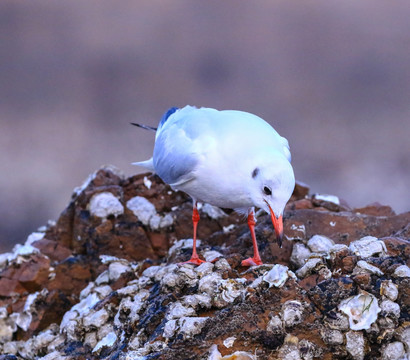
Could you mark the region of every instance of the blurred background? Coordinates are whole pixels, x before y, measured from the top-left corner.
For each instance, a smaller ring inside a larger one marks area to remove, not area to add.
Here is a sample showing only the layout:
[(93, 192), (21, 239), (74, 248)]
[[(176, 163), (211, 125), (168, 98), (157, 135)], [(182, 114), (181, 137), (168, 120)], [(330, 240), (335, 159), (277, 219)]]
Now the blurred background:
[(410, 157), (410, 3), (406, 1), (387, 2), (346, 0), (342, 1), (250, 1), (246, 0), (208, 1), (177, 0), (69, 1), (35, 1), (2, 0), (0, 4), (0, 220), (0, 251), (10, 250), (15, 242), (24, 242), (27, 235), (51, 219), (56, 219), (69, 201), (73, 188), (80, 185), (87, 176), (102, 165), (113, 164), (129, 175), (141, 172), (131, 162), (148, 158), (152, 153), (154, 134), (129, 126), (130, 121), (156, 125), (167, 108), (187, 104), (252, 112), (267, 120), (290, 142), (296, 178), (310, 185), (312, 192), (336, 194), (353, 206), (362, 206), (375, 201), (390, 205), (398, 212), (409, 211)]

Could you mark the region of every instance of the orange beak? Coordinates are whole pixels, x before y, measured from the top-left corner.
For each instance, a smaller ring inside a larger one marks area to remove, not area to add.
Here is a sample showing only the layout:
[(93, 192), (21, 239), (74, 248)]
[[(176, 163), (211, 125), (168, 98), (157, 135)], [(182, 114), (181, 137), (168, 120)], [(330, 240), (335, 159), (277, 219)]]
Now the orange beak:
[(275, 215), (272, 209), (268, 203), (266, 202), (269, 208), (271, 214), (271, 218), (275, 231), (277, 241), (279, 245), (279, 247), (282, 247), (283, 229), (283, 223), (282, 214), (278, 219)]

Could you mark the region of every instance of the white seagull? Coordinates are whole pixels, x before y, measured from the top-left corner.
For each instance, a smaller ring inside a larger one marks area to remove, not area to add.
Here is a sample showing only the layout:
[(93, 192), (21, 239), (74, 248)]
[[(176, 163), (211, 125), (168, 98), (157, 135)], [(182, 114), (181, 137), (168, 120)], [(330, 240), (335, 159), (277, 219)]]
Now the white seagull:
[(204, 202), (218, 207), (229, 208), (248, 215), (248, 222), (253, 242), (254, 256), (242, 261), (242, 266), (262, 265), (255, 235), (255, 206), (270, 213), (277, 239), (280, 245), (283, 234), (283, 224), (282, 217), (285, 206), (294, 189), (295, 181), (288, 141), (277, 133), (268, 123), (258, 116), (246, 112), (230, 110), (219, 111), (211, 108), (199, 108), (188, 106), (180, 109), (171, 107), (162, 118), (157, 129), (142, 125), (133, 124), (156, 131), (153, 157), (145, 161), (134, 163), (156, 173), (162, 180), (174, 189), (187, 193), (193, 200), (193, 250), (191, 259), (186, 262), (198, 265), (205, 261), (199, 258), (196, 249), (196, 229), (200, 218), (197, 208), (197, 202)]

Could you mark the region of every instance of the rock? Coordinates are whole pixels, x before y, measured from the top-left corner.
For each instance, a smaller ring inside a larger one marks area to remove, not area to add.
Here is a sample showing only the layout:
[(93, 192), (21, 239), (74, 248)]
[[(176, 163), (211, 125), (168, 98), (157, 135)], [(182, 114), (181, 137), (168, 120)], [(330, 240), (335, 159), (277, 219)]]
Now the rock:
[(329, 202), (334, 204), (339, 205), (340, 203), (340, 201), (338, 197), (334, 195), (315, 194), (314, 194), (313, 197), (314, 200)]
[(310, 199), (301, 199), (295, 201), (289, 205), (288, 209), (295, 210), (308, 209), (312, 209), (315, 207)]
[(313, 257), (315, 258), (309, 258), (305, 264), (299, 269), (296, 271), (296, 275), (301, 278), (305, 277), (317, 268), (323, 266), (324, 266), (323, 260), (320, 258)]
[(327, 328), (322, 330), (321, 335), (322, 338), (325, 343), (329, 345), (342, 345), (344, 342), (344, 337), (342, 332), (338, 330), (330, 329)]
[(242, 351), (237, 351), (229, 355), (223, 356), (221, 354), (218, 350), (218, 349), (217, 345), (213, 345), (210, 350), (210, 354), (208, 358), (208, 360), (256, 360), (257, 358), (252, 354), (248, 352)]
[(409, 353), (410, 351), (410, 325), (408, 322), (398, 329), (397, 334), (399, 340), (404, 344), (406, 352)]
[(319, 235), (315, 235), (308, 241), (307, 245), (312, 252), (318, 253), (325, 252), (323, 253), (328, 253), (333, 246), (335, 245), (333, 241), (330, 239), (324, 236)]
[(113, 282), (119, 279), (124, 273), (131, 272), (132, 270), (127, 261), (115, 261), (117, 262), (113, 262), (109, 265), (108, 272), (108, 277), (111, 282)]
[(100, 353), (102, 349), (106, 348), (107, 347), (109, 348), (113, 346), (115, 343), (117, 339), (117, 334), (116, 336), (115, 332), (110, 332), (101, 339), (92, 350), (93, 353)]
[(191, 316), (196, 315), (196, 313), (194, 309), (190, 307), (186, 307), (181, 304), (182, 303), (176, 302), (170, 307), (170, 308), (166, 317), (167, 320), (178, 319), (183, 317), (187, 317)]
[(151, 218), (157, 214), (155, 207), (150, 201), (143, 197), (139, 196), (135, 196), (129, 200), (126, 205), (128, 209), (132, 211), (135, 216), (145, 225), (151, 224), (150, 223)]
[(292, 327), (302, 322), (303, 320), (303, 312), (304, 308), (303, 304), (298, 301), (292, 300), (285, 302), (282, 307), (282, 318), (285, 326), (288, 327)]
[(365, 261), (361, 260), (357, 262), (357, 266), (353, 271), (353, 273), (356, 273), (367, 272), (371, 274), (375, 274), (381, 276), (385, 274), (378, 268), (372, 265)]
[(241, 278), (237, 278), (239, 279), (234, 279), (220, 280), (217, 288), (217, 292), (213, 302), (214, 306), (221, 308), (225, 307), (228, 304), (233, 302), (237, 298), (243, 294), (245, 290), (244, 287), (246, 280)]
[(192, 337), (201, 333), (203, 327), (204, 327), (206, 320), (207, 322), (208, 317), (183, 317), (177, 322), (179, 323), (180, 331), (185, 339), (191, 338)]
[(382, 350), (382, 360), (399, 360), (404, 359), (405, 353), (405, 351), (403, 343), (397, 341), (387, 344)]
[(320, 310), (328, 312), (335, 310), (339, 306), (340, 302), (349, 297), (355, 296), (357, 293), (357, 289), (352, 279), (345, 277), (341, 277), (337, 278), (333, 278), (325, 280), (314, 286), (309, 290), (309, 296), (312, 301)]
[(67, 258), (72, 255), (72, 251), (68, 248), (59, 244), (57, 241), (50, 240), (43, 238), (44, 239), (37, 240), (32, 243), (34, 247), (40, 250), (40, 252), (50, 258), (51, 260), (59, 262)]
[(398, 287), (390, 280), (384, 280), (386, 281), (382, 281), (380, 288), (380, 295), (384, 295), (385, 296), (391, 300), (394, 301), (397, 299), (398, 295)]
[(317, 207), (317, 209), (324, 209), (337, 212), (349, 210), (349, 206), (344, 201), (339, 199), (338, 197), (334, 195), (314, 194), (312, 197), (312, 201), (313, 205)]
[(101, 327), (105, 324), (109, 317), (109, 313), (105, 309), (101, 309), (101, 310), (94, 312), (89, 313), (83, 320), (83, 324), (86, 328), (90, 328), (92, 327), (97, 328), (97, 329)]
[(278, 287), (280, 287), (284, 285), (289, 276), (288, 271), (289, 271), (288, 267), (279, 264), (275, 264), (271, 270), (265, 274), (262, 278), (265, 282), (269, 283), (269, 287), (273, 286)]
[(310, 189), (308, 185), (302, 182), (298, 181), (296, 181), (295, 187), (292, 196), (293, 199), (298, 200), (306, 198), (308, 196), (309, 192)]
[(228, 216), (227, 215), (223, 210), (219, 208), (208, 204), (204, 204), (201, 209), (201, 211), (208, 215), (211, 219), (218, 219), (224, 217)]
[(321, 357), (322, 353), (322, 351), (319, 346), (318, 346), (314, 343), (308, 340), (304, 339), (303, 339), (299, 342), (298, 346), (301, 358), (304, 360), (311, 360), (316, 359)]
[(3, 343), (10, 341), (11, 341), (13, 337), (13, 333), (17, 331), (17, 324), (7, 315), (9, 315), (6, 307), (2, 307), (1, 309), (0, 307), (0, 342)]
[(300, 242), (295, 242), (293, 245), (292, 254), (290, 258), (291, 263), (298, 269), (304, 265), (311, 254), (311, 252), (307, 246)]
[(223, 341), (223, 345), (227, 348), (228, 348), (232, 347), (236, 339), (236, 337), (230, 337), (228, 338)]
[(407, 277), (405, 278), (409, 278), (410, 276), (410, 268), (406, 265), (401, 265), (397, 267), (394, 272), (394, 276), (402, 278)]
[(354, 269), (357, 263), (357, 257), (355, 256), (347, 256), (342, 259), (342, 270), (346, 273), (351, 273)]
[(267, 331), (269, 331), (273, 333), (281, 333), (283, 330), (283, 326), (281, 318), (278, 316), (273, 316), (270, 320), (267, 325)]
[(200, 210), (201, 218), (198, 228), (198, 254), (208, 261), (198, 266), (178, 264), (188, 259), (192, 250), (192, 203), (184, 193), (174, 191), (154, 175), (144, 174), (126, 178), (113, 168), (104, 167), (93, 174), (75, 191), (69, 204), (55, 223), (51, 223), (30, 235), (25, 244), (17, 245), (12, 252), (0, 255), (0, 353), (26, 359), (125, 359), (129, 358), (192, 359), (289, 359), (374, 358), (393, 359), (403, 357), (410, 348), (410, 329), (408, 321), (410, 290), (409, 212), (396, 215), (386, 207), (375, 205), (351, 211), (345, 203), (332, 197), (308, 196), (308, 187), (298, 183), (284, 214), (284, 241), (281, 249), (274, 242), (275, 236), (269, 216), (259, 213), (256, 233), (264, 265), (245, 269), (240, 262), (252, 252), (249, 228), (240, 215), (204, 204)]
[(363, 360), (365, 355), (365, 346), (363, 334), (360, 332), (352, 331), (350, 331), (346, 333), (346, 349), (347, 351), (351, 356), (354, 360)]
[(286, 223), (286, 232), (284, 233), (284, 237), (288, 240), (299, 240), (301, 241), (305, 239), (306, 235), (306, 231), (304, 223), (300, 221), (292, 221), (288, 223)]
[(91, 199), (89, 205), (89, 210), (92, 215), (102, 218), (106, 218), (111, 215), (116, 216), (123, 214), (124, 210), (123, 206), (120, 202), (112, 193), (108, 192), (103, 192), (94, 195)]
[(375, 255), (380, 256), (384, 256), (387, 252), (386, 246), (383, 241), (381, 241), (376, 238), (371, 236), (367, 236), (357, 241), (352, 242), (349, 247), (352, 252), (361, 257), (366, 258)]
[(390, 206), (382, 205), (376, 202), (375, 203), (367, 205), (366, 207), (358, 208), (353, 209), (353, 212), (367, 215), (380, 216), (393, 216), (396, 214)]
[(298, 338), (289, 334), (288, 334), (285, 339), (283, 346), (279, 349), (278, 354), (278, 359), (285, 360), (301, 360), (300, 352), (298, 347), (299, 343), (299, 342)]
[(385, 316), (389, 316), (397, 318), (401, 317), (400, 316), (400, 306), (396, 303), (390, 300), (386, 299), (381, 302), (380, 307), (382, 312)]
[(200, 279), (199, 284), (199, 291), (207, 294), (212, 297), (215, 293), (219, 283), (223, 280), (222, 279), (220, 275), (216, 273), (212, 273), (207, 275)]

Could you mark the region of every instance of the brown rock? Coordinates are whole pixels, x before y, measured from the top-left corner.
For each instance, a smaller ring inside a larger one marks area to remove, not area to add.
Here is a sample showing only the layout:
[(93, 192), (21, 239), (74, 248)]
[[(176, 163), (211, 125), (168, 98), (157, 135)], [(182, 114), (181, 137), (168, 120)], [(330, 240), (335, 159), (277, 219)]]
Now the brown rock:
[[(156, 175), (150, 174), (139, 174), (125, 180), (123, 184), (124, 194), (124, 202), (126, 202), (134, 196), (142, 196), (148, 199), (155, 207), (158, 212), (170, 212), (171, 208), (185, 204), (187, 202), (193, 204), (189, 196), (182, 192), (172, 190), (168, 185), (164, 184), (160, 178)], [(150, 190), (144, 184), (144, 179), (145, 177), (152, 182)], [(191, 206), (191, 212), (192, 210), (192, 204)]]
[(350, 209), (346, 202), (339, 199), (339, 204), (316, 198), (314, 194), (312, 197), (312, 202), (315, 207), (326, 209), (326, 210), (336, 212), (345, 211), (349, 211)]
[(142, 260), (148, 258), (153, 259), (157, 259), (159, 256), (153, 248), (151, 242), (143, 228), (134, 224), (120, 223), (113, 232), (95, 239), (96, 250), (101, 255), (109, 253), (120, 258), (135, 261)]
[(404, 239), (410, 239), (410, 223), (409, 223), (401, 229), (397, 231), (394, 235), (395, 236)]
[(402, 313), (401, 313), (403, 317), (407, 322), (408, 318), (408, 315), (410, 311), (410, 280), (409, 278), (405, 278), (398, 281), (398, 285), (399, 295), (397, 302), (403, 305), (401, 307), (402, 309)]
[(58, 264), (55, 269), (55, 275), (47, 286), (47, 290), (59, 290), (65, 294), (78, 294), (93, 278), (91, 270), (96, 271), (97, 268), (92, 269), (92, 263), (84, 257), (76, 256), (78, 257), (71, 257)]
[(307, 240), (306, 233), (306, 227), (304, 222), (299, 220), (295, 220), (293, 217), (289, 217), (287, 213), (287, 215), (284, 221), (284, 238), (288, 240)]
[(46, 257), (38, 255), (33, 255), (29, 261), (22, 263), (20, 267), (13, 276), (16, 279), (30, 292), (34, 292), (40, 290), (45, 287), (48, 281), (48, 277), (50, 272), (50, 260)]
[(296, 223), (301, 223), (305, 226), (306, 236), (307, 239), (314, 235), (319, 234), (326, 236), (338, 243), (343, 243), (348, 245), (351, 241), (357, 240), (365, 236), (375, 236), (380, 238), (388, 236), (395, 233), (406, 226), (410, 221), (410, 212), (405, 213), (389, 217), (381, 217), (366, 215), (360, 215), (349, 212), (326, 212), (307, 210), (301, 210), (289, 211), (286, 215), (289, 224)]
[(320, 310), (327, 312), (337, 307), (342, 300), (348, 297), (356, 294), (356, 287), (352, 279), (345, 277), (341, 277), (337, 279), (332, 278), (328, 280), (323, 281), (309, 291), (309, 297)]
[(308, 185), (302, 182), (298, 181), (296, 181), (295, 187), (292, 195), (291, 200), (292, 201), (303, 199), (307, 197), (310, 189)]
[[(165, 350), (158, 350), (158, 359), (201, 358), (214, 343), (224, 356), (242, 350), (256, 354), (261, 359), (273, 358), (293, 346), (303, 357), (330, 359), (336, 354), (341, 358), (348, 356), (343, 342), (333, 347), (325, 344), (320, 334), (327, 319), (332, 319), (343, 340), (347, 330), (338, 328), (336, 323), (343, 321), (335, 310), (342, 300), (357, 294), (360, 287), (372, 293), (380, 300), (379, 289), (382, 280), (391, 280), (399, 289), (400, 318), (389, 325), (396, 326), (403, 324), (410, 311), (410, 279), (393, 277), (394, 269), (410, 260), (409, 233), (410, 213), (396, 215), (386, 207), (375, 205), (368, 207), (359, 214), (352, 212), (346, 204), (338, 205), (306, 198), (309, 190), (306, 185), (297, 183), (291, 200), (287, 206), (284, 218), (284, 239), (282, 248), (278, 247), (274, 230), (269, 215), (260, 215), (255, 229), (262, 259), (265, 263), (291, 265), (289, 260), (293, 244), (289, 239), (305, 242), (317, 234), (327, 236), (336, 242), (347, 244), (369, 234), (383, 239), (388, 249), (388, 256), (365, 259), (384, 272), (383, 278), (368, 274), (351, 274), (358, 260), (347, 247), (323, 258), (322, 270), (303, 279), (290, 279), (279, 289), (263, 281), (254, 287), (249, 287), (261, 274), (261, 267), (248, 270), (241, 266), (241, 260), (253, 254), (252, 241), (245, 218), (226, 209), (227, 216), (214, 220), (202, 211), (198, 231), (202, 244), (199, 251), (205, 248), (219, 251), (232, 268), (220, 273), (228, 288), (240, 277), (244, 279), (245, 293), (221, 308), (201, 306), (195, 309), (197, 317), (209, 317), (200, 333), (186, 339), (181, 334), (168, 340)], [(176, 240), (192, 237), (192, 203), (188, 196), (180, 192), (174, 192), (155, 175), (143, 174), (124, 179), (114, 171), (104, 168), (96, 173), (94, 179), (79, 193), (74, 194), (71, 202), (55, 224), (47, 230), (45, 237), (34, 244), (40, 251), (19, 265), (11, 263), (0, 274), (0, 306), (6, 306), (8, 313), (22, 312), (29, 294), (44, 288), (43, 297), (37, 304), (28, 332), (20, 330), (13, 335), (15, 340), (27, 340), (53, 323), (59, 324), (66, 311), (79, 301), (79, 292), (107, 268), (99, 259), (99, 255), (111, 255), (134, 262), (140, 260), (137, 274), (128, 271), (109, 284), (112, 291), (98, 302), (94, 310), (106, 309), (109, 313), (108, 322), (112, 323), (123, 297), (121, 290), (151, 266), (188, 260), (191, 250), (186, 249), (170, 258), (166, 257), (169, 246)], [(112, 348), (104, 348), (99, 355), (91, 354), (91, 349), (81, 341), (62, 344), (60, 350), (67, 354), (75, 353), (78, 358), (117, 358), (121, 351), (126, 351), (129, 341), (139, 332), (141, 341), (153, 344), (158, 340), (163, 341), (164, 318), (170, 304), (198, 291), (198, 285), (167, 289), (152, 278), (145, 288), (150, 293), (134, 322), (130, 323), (126, 312), (118, 319), (124, 327), (121, 337)], [(93, 194), (108, 190), (119, 198), (123, 205), (134, 196), (143, 196), (149, 199), (161, 216), (171, 212), (176, 221), (167, 229), (154, 230), (138, 221), (131, 211), (125, 208), (125, 214), (105, 220), (89, 215), (88, 203)], [(268, 323), (275, 316), (282, 322), (284, 304), (289, 301), (301, 310), (295, 322), (289, 322), (286, 328), (272, 326), (268, 331)], [(362, 332), (370, 355), (379, 354), (378, 333)], [(233, 348), (227, 348), (222, 344), (228, 336), (236, 336)], [(149, 190), (144, 183), (144, 176), (152, 182)], [(222, 228), (234, 224), (228, 231)]]
[[(21, 294), (27, 291), (21, 284), (17, 279), (11, 279), (4, 277), (0, 277), (0, 296), (5, 297), (12, 297), (16, 294)], [(3, 303), (7, 305), (7, 302)]]
[(319, 282), (319, 275), (317, 274), (313, 274), (306, 277), (299, 281), (299, 286), (306, 290), (309, 290), (315, 287)]
[[(354, 267), (353, 263), (353, 259), (351, 259), (352, 264), (349, 266), (349, 264), (350, 260), (343, 260), (352, 253), (350, 251), (348, 248), (344, 248), (336, 252), (332, 252), (330, 262), (333, 270), (335, 271), (339, 271), (339, 270), (344, 274), (348, 273), (348, 272), (353, 270), (352, 266)], [(346, 268), (345, 264), (348, 265)]]
[(45, 238), (42, 239), (37, 241), (33, 243), (33, 246), (39, 249), (44, 255), (48, 256), (51, 260), (56, 261), (61, 261), (68, 257), (72, 255), (72, 253), (70, 249), (53, 240), (49, 240)]
[(371, 282), (371, 278), (370, 274), (366, 273), (362, 273), (364, 274), (358, 274), (354, 276), (353, 277), (354, 282), (359, 286), (362, 288), (368, 288)]
[(152, 245), (153, 250), (157, 252), (159, 256), (165, 256), (167, 251), (169, 248), (169, 242), (168, 238), (166, 234), (160, 233), (148, 232), (148, 236)]
[(104, 234), (109, 233), (113, 228), (113, 223), (110, 221), (105, 221), (99, 225), (95, 228), (95, 230), (98, 236), (100, 236)]
[(110, 166), (105, 166), (96, 172), (94, 178), (90, 183), (89, 187), (94, 186), (94, 187), (111, 186), (116, 186), (120, 185), (123, 180), (122, 178), (123, 176), (119, 174), (119, 173), (118, 169), (116, 169)]
[(300, 199), (290, 204), (293, 204), (293, 208), (292, 206), (291, 210), (311, 209), (314, 207), (311, 200), (309, 199)]
[(73, 237), (73, 224), (75, 212), (75, 203), (72, 201), (68, 206), (62, 213), (56, 223), (56, 226), (51, 227), (46, 231), (45, 238), (53, 240), (59, 243), (60, 245), (70, 249), (72, 249)]
[(361, 208), (354, 208), (353, 212), (367, 215), (378, 216), (388, 216), (388, 217), (396, 215), (392, 208), (389, 206), (379, 204), (381, 203), (376, 202)]
[(341, 268), (344, 273), (351, 273), (356, 265), (357, 261), (357, 256), (347, 256), (342, 259), (342, 266)]
[(393, 237), (388, 237), (380, 239), (383, 240), (386, 246), (389, 255), (402, 257), (404, 259), (410, 259), (410, 241), (401, 238)]
[(0, 281), (2, 286), (0, 286), (0, 296), (11, 296), (11, 294), (15, 292), (20, 293), (24, 293), (25, 291), (34, 292), (43, 288), (48, 281), (50, 266), (50, 259), (41, 254), (33, 254), (27, 260), (22, 262), (21, 264), (13, 263), (0, 273)]

